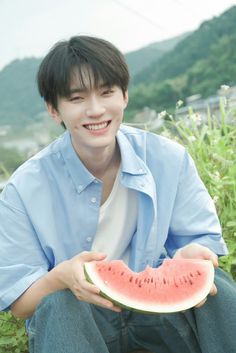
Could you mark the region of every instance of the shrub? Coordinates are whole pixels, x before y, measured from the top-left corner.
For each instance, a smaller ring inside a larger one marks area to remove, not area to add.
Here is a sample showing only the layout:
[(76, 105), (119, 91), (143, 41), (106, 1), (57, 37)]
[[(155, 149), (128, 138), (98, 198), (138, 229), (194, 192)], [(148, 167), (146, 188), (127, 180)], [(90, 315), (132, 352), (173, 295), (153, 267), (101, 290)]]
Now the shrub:
[[(219, 258), (221, 267), (232, 275), (236, 280), (236, 112), (228, 111), (225, 108), (225, 102), (223, 99), (220, 104), (220, 117), (212, 116), (208, 110), (207, 120), (203, 122), (200, 115), (193, 112), (190, 108), (188, 117), (177, 121), (168, 115), (161, 133), (171, 138), (176, 140), (185, 146), (193, 158), (195, 162), (200, 175), (215, 203), (222, 227), (223, 235), (229, 250), (229, 256)], [(230, 124), (225, 122), (230, 120)]]

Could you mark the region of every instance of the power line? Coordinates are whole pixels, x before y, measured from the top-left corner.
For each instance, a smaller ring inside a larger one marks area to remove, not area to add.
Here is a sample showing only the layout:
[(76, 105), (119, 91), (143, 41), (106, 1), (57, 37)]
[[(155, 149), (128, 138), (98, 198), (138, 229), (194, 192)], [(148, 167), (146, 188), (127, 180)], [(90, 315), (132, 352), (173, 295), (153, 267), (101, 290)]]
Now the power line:
[[(169, 32), (170, 31), (166, 28), (165, 28), (144, 15), (138, 11), (128, 6), (122, 2), (118, 0), (111, 0), (114, 2), (125, 9), (129, 11), (137, 16), (141, 18), (153, 26), (166, 33), (167, 32)], [(171, 34), (172, 36), (172, 33)]]

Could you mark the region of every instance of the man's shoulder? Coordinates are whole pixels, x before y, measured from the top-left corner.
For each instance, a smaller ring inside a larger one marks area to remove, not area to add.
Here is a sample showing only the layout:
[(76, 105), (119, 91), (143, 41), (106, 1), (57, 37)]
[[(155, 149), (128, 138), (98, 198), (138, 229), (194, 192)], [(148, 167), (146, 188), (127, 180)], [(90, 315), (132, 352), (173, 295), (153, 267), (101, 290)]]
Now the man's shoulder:
[(185, 152), (185, 148), (179, 143), (171, 139), (153, 132), (130, 126), (122, 125), (120, 130), (126, 137), (134, 147), (145, 149), (146, 153), (153, 154), (154, 152), (156, 156), (160, 156), (173, 155), (173, 157), (179, 156), (183, 156)]
[(21, 183), (24, 177), (26, 181), (28, 176), (28, 178), (38, 179), (41, 178), (44, 173), (47, 173), (47, 169), (53, 162), (54, 157), (60, 152), (60, 147), (62, 136), (60, 136), (48, 145), (33, 156), (31, 157), (18, 167), (12, 175), (9, 181), (12, 183), (17, 183), (20, 178)]

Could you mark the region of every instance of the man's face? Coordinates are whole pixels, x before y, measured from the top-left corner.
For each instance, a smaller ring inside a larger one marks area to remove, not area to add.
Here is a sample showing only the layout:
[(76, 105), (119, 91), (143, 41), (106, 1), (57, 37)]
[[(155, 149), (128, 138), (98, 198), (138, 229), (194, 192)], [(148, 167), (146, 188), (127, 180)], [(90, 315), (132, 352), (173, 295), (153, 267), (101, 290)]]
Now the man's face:
[(69, 97), (58, 99), (58, 107), (56, 111), (52, 106), (48, 105), (49, 112), (56, 121), (58, 123), (64, 123), (67, 129), (71, 134), (73, 146), (79, 155), (93, 150), (90, 149), (106, 148), (115, 144), (115, 137), (123, 118), (123, 113), (128, 101), (128, 96), (127, 91), (124, 96), (121, 88), (117, 86), (108, 87), (102, 82), (96, 87), (91, 86), (91, 82), (86, 85), (86, 77), (82, 77), (86, 87), (92, 87), (87, 89), (82, 89), (80, 85), (77, 84), (78, 81), (74, 79), (71, 85), (70, 93)]

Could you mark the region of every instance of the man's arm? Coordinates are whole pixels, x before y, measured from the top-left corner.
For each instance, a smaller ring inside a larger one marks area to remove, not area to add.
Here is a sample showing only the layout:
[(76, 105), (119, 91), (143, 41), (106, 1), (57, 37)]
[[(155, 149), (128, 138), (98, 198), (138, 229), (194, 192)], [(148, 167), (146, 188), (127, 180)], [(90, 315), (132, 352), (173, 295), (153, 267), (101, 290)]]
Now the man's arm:
[(71, 290), (78, 300), (80, 300), (107, 308), (117, 312), (121, 310), (110, 302), (110, 301), (99, 296), (99, 289), (94, 285), (87, 282), (84, 275), (83, 264), (89, 261), (98, 261), (103, 260), (107, 256), (103, 253), (91, 252), (84, 252), (69, 260), (62, 262), (30, 286), (11, 306), (11, 310), (14, 316), (19, 318), (26, 319), (32, 316), (38, 305), (44, 297), (56, 291), (63, 290), (67, 288)]

